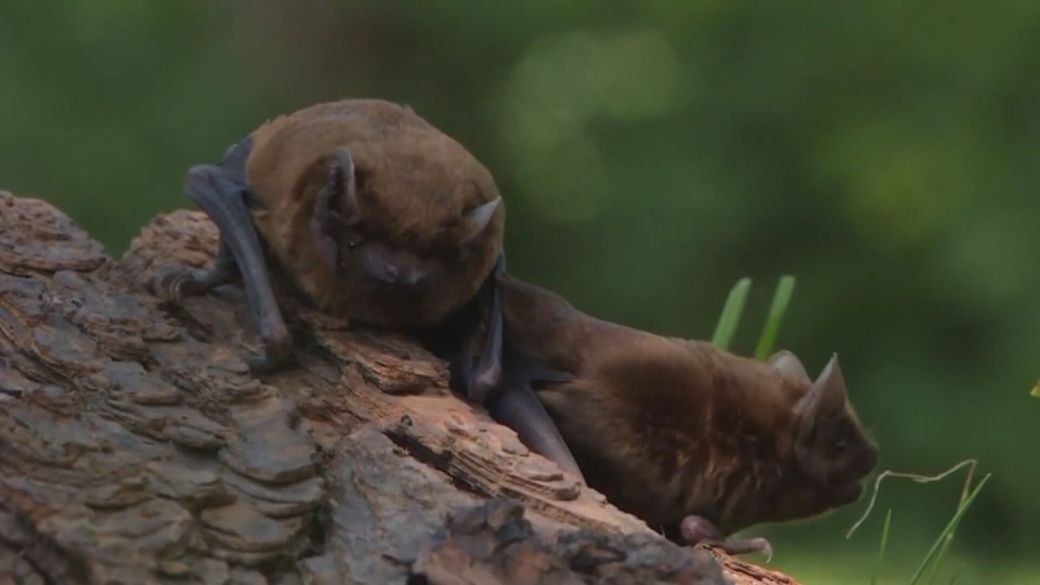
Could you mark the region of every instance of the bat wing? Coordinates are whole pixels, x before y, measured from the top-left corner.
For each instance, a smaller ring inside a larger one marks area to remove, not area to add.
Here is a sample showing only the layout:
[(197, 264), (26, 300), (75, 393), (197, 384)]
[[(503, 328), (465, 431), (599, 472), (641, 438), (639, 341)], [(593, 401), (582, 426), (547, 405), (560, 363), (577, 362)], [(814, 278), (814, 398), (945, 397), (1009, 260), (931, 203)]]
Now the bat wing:
[(505, 252), (501, 251), (494, 267), (472, 303), (478, 303), (486, 314), (486, 325), (482, 340), (479, 335), (480, 327), (473, 323), (466, 347), (470, 348), (480, 344), (475, 363), (470, 350), (464, 351), (461, 358), (464, 362), (459, 369), (460, 386), (463, 392), (472, 403), (487, 404), (493, 394), (498, 389), (502, 379), (503, 341), (504, 320), (501, 288), (499, 281), (505, 273)]
[(242, 278), (248, 303), (257, 322), (266, 353), (264, 358), (250, 364), (259, 369), (270, 369), (287, 360), (291, 353), (291, 338), (279, 310), (272, 288), (267, 264), (247, 204), (249, 196), (244, 170), (252, 139), (248, 138), (230, 147), (220, 165), (197, 165), (188, 170), (185, 185), (185, 193), (196, 202), (217, 226), (220, 232), (221, 246), (224, 254), (230, 254)]
[(222, 160), (217, 166), (223, 169), (228, 178), (246, 188), (248, 183), (246, 176), (246, 163), (252, 151), (253, 145), (253, 139), (251, 134), (245, 138), (234, 144), (227, 149)]
[(492, 417), (516, 431), (521, 441), (531, 449), (554, 461), (563, 469), (584, 480), (582, 472), (556, 426), (534, 391), (534, 384), (540, 382), (566, 382), (572, 378), (565, 373), (546, 368), (536, 360), (512, 348), (507, 347), (504, 356), (504, 367), (501, 387), (490, 398), (486, 406)]

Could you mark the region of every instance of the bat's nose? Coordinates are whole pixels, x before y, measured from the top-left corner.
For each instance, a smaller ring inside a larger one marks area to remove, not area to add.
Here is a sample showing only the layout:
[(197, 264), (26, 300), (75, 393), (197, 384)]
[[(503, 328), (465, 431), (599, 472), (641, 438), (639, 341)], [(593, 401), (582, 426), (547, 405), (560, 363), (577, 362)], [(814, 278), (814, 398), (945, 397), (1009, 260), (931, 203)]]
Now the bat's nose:
[(419, 270), (413, 269), (408, 269), (399, 275), (399, 282), (404, 285), (411, 287), (417, 287), (422, 284), (424, 275)]
[(368, 271), (370, 276), (374, 280), (383, 285), (413, 288), (421, 286), (424, 280), (424, 274), (419, 270), (410, 267), (404, 268), (392, 263), (387, 263), (377, 268)]

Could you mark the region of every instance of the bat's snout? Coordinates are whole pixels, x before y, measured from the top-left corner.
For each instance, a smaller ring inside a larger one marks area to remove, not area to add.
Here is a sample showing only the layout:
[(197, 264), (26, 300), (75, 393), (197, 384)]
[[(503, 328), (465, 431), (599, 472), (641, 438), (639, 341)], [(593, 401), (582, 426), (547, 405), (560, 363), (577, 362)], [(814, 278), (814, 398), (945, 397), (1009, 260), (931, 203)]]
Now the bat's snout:
[(426, 273), (415, 267), (404, 267), (393, 263), (374, 261), (365, 263), (365, 275), (372, 281), (383, 286), (390, 286), (411, 289), (421, 289), (426, 279)]

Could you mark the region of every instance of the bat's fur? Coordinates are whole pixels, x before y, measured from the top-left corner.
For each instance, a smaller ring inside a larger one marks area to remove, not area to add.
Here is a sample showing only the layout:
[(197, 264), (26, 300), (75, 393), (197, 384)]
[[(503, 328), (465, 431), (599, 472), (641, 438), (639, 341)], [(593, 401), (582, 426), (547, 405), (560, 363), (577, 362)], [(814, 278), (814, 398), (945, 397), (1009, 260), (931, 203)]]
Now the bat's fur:
[[(465, 213), (500, 196), (490, 172), (457, 142), (439, 131), (408, 108), (381, 100), (357, 99), (316, 105), (270, 121), (251, 133), (252, 145), (245, 167), (246, 182), (259, 203), (252, 211), (255, 225), (281, 266), (316, 304), (325, 311), (367, 323), (400, 328), (432, 327), (473, 297), (491, 269), (500, 251), (504, 228), (504, 206), (499, 205), (486, 227), (470, 240), (465, 241)], [(346, 146), (353, 158), (361, 222), (339, 233), (342, 261), (338, 267), (329, 266), (318, 252), (310, 225), (314, 212), (316, 194), (327, 180), (335, 149)], [(402, 270), (417, 269), (428, 275), (421, 287), (376, 287), (362, 276), (361, 263), (366, 253), (378, 262), (397, 263)], [(350, 243), (360, 244), (347, 252)]]
[(644, 519), (650, 525), (674, 533), (686, 515), (705, 517), (724, 535), (758, 523), (809, 517), (857, 499), (862, 489), (861, 479), (876, 466), (877, 449), (863, 431), (846, 394), (839, 369), (829, 375), (823, 391), (810, 395), (811, 381), (805, 376), (719, 350), (709, 343), (664, 337), (595, 319), (576, 310), (554, 293), (507, 278), (500, 281), (504, 301), (506, 345), (554, 374), (556, 380), (533, 384), (591, 486), (603, 492), (613, 504)]

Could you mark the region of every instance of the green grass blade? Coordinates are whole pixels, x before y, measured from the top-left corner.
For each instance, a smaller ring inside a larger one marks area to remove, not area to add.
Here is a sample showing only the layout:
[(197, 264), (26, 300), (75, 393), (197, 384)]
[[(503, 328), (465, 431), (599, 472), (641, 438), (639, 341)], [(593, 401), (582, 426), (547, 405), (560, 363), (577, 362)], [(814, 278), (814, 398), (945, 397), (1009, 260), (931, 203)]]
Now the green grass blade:
[[(938, 572), (938, 569), (954, 538), (955, 531), (951, 531), (945, 538), (937, 556), (935, 560), (932, 564), (928, 582), (930, 585), (934, 582)], [(959, 502), (958, 507), (963, 506), (970, 494), (972, 483), (974, 479), (976, 468), (971, 465), (968, 469)]]
[(752, 280), (746, 277), (739, 280), (730, 292), (725, 303), (712, 339), (712, 343), (721, 349), (727, 350), (734, 336), (742, 315)]
[(772, 352), (783, 318), (792, 295), (796, 281), (794, 276), (786, 275), (780, 278), (775, 292), (767, 319), (757, 344), (755, 352), (756, 359), (763, 361), (767, 359)]
[(918, 568), (910, 580), (910, 585), (915, 585), (925, 571), (936, 557), (942, 544), (948, 536), (952, 534), (971, 505), (991, 476), (992, 475), (987, 473), (971, 493), (958, 507), (956, 512), (942, 532), (933, 544)]
[(883, 564), (887, 548), (892, 512), (890, 507), (886, 514), (882, 530), (881, 539), (878, 554), (872, 572), (870, 583), (872, 585), (876, 585), (881, 568)]

